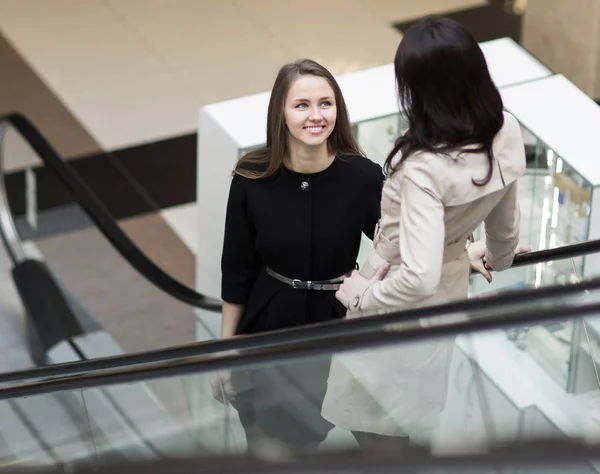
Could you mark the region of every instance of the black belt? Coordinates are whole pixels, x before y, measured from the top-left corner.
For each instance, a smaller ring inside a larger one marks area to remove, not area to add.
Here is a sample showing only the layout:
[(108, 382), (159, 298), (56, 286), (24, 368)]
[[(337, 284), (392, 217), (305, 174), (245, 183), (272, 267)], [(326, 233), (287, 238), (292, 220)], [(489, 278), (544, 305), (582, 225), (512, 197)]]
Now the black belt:
[(295, 289), (302, 290), (331, 291), (337, 291), (342, 283), (346, 275), (327, 280), (313, 281), (305, 281), (297, 279), (292, 279), (284, 276), (267, 267), (266, 266), (266, 271), (269, 275), (278, 280), (291, 286)]

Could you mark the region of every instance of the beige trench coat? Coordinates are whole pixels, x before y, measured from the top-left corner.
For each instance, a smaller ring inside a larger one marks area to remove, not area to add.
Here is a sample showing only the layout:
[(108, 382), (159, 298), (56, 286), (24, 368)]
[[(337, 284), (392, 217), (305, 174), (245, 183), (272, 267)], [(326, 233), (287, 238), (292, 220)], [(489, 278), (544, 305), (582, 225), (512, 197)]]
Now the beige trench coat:
[[(371, 278), (383, 263), (388, 262), (393, 265), (384, 280), (375, 283), (358, 296), (359, 305), (347, 317), (361, 317), (365, 314), (447, 302), (467, 297), (470, 268), (466, 247), (468, 236), (484, 222), (487, 245), (487, 260), (494, 270), (503, 270), (511, 265), (518, 242), (520, 217), (517, 199), (517, 178), (525, 172), (525, 154), (520, 127), (515, 118), (505, 112), (505, 122), (493, 145), (495, 161), (491, 182), (484, 186), (475, 186), (472, 181), (484, 178), (490, 167), (486, 154), (455, 154), (451, 157), (423, 152), (406, 160), (401, 169), (386, 180), (382, 195), (382, 215), (374, 241), (374, 249), (360, 272), (364, 277)], [(445, 403), (448, 373), (454, 342), (454, 338), (423, 341), (382, 349), (343, 354), (333, 357), (322, 413), (325, 418), (343, 429), (396, 436), (425, 434), (436, 428)]]

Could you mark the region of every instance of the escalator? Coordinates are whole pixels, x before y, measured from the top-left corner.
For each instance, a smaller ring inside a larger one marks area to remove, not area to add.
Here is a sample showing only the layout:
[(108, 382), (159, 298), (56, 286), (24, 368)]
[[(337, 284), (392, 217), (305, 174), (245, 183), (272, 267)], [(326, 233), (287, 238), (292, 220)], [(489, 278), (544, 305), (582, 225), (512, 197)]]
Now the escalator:
[[(226, 367), (244, 370), (260, 365), (272, 368), (275, 377), (297, 397), (299, 408), (308, 398), (289, 383), (288, 370), (294, 359), (326, 357), (346, 351), (385, 351), (384, 347), (400, 348), (419, 338), (455, 337), (449, 403), (456, 409), (438, 438), (420, 440), (440, 451), (479, 450), (498, 441), (540, 436), (584, 437), (575, 420), (594, 420), (599, 382), (596, 377), (596, 338), (600, 341), (600, 324), (594, 317), (599, 308), (596, 280), (578, 282), (586, 255), (600, 252), (600, 241), (591, 241), (518, 256), (512, 269), (494, 276), (492, 286), (473, 276), (470, 301), (344, 322), (339, 322), (224, 341), (207, 342), (124, 355), (115, 337), (102, 327), (36, 245), (35, 232), (25, 231), (10, 213), (3, 180), (0, 180), (0, 222), (5, 246), (13, 263), (12, 274), (25, 309), (32, 357), (40, 367), (0, 375), (0, 466), (20, 465), (97, 466), (127, 461), (172, 459), (192, 455), (228, 455), (245, 452), (244, 435), (234, 410), (211, 399), (208, 381), (211, 371)], [(8, 130), (17, 131), (61, 184), (89, 220), (121, 256), (125, 263), (158, 291), (207, 314), (220, 311), (220, 305), (185, 286), (157, 266), (129, 238), (98, 199), (25, 118), (17, 115), (0, 118), (0, 133), (3, 138)], [(352, 440), (343, 430), (333, 430), (323, 449), (346, 448)], [(538, 392), (522, 393), (528, 379), (536, 376), (552, 400), (539, 400)], [(456, 444), (454, 428), (460, 426), (468, 441)], [(425, 330), (414, 321), (433, 318), (437, 322)], [(169, 317), (155, 311), (142, 317)]]
[[(597, 415), (599, 398), (594, 368), (600, 358), (600, 334), (595, 332), (600, 310), (600, 278), (574, 284), (550, 286), (533, 291), (512, 289), (498, 294), (449, 304), (346, 321), (328, 323), (266, 335), (199, 344), (196, 351), (189, 354), (143, 362), (138, 355), (122, 356), (117, 367), (88, 369), (85, 362), (78, 368), (54, 366), (19, 373), (15, 382), (8, 373), (0, 390), (0, 406), (3, 412), (0, 427), (2, 465), (58, 465), (71, 470), (142, 461), (166, 461), (189, 457), (241, 456), (246, 451), (245, 438), (235, 410), (212, 399), (208, 382), (214, 371), (229, 370), (242, 374), (259, 370), (276, 380), (280, 390), (292, 401), (291, 415), (306, 424), (313, 422), (303, 414), (302, 407), (312, 402), (301, 386), (294, 385), (295, 363), (332, 357), (356, 369), (353, 360), (371, 360), (372, 371), (353, 373), (362, 381), (376, 373), (376, 360), (412, 361), (415, 347), (449, 345), (453, 347), (445, 406), (434, 429), (412, 441), (436, 456), (482, 453), (518, 442), (540, 439), (577, 440), (593, 446), (600, 442), (600, 419)], [(319, 449), (324, 454), (356, 449), (356, 443), (348, 431), (334, 428)], [(571, 337), (559, 340), (563, 350), (552, 348), (550, 337), (542, 345), (540, 334), (558, 325), (568, 325), (573, 329)], [(415, 383), (426, 383), (430, 374), (427, 364), (401, 372)], [(169, 393), (173, 403), (149, 405), (138, 394)], [(526, 331), (526, 347), (515, 343), (510, 333), (519, 328)], [(274, 461), (291, 460), (299, 453), (274, 451)], [(574, 390), (569, 389), (568, 374), (575, 378)], [(577, 390), (589, 383), (596, 384), (595, 389)], [(600, 472), (591, 464), (583, 472)], [(576, 333), (587, 333), (588, 338), (576, 339)], [(564, 352), (569, 354), (566, 360), (559, 359)], [(382, 394), (369, 392), (375, 399)], [(546, 355), (545, 363), (536, 357)]]

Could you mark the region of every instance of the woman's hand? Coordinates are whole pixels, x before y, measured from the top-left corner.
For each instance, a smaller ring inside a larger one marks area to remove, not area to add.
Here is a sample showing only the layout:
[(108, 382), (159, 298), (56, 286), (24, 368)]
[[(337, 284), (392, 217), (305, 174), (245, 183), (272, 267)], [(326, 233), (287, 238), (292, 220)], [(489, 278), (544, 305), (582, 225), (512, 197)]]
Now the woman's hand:
[(231, 373), (228, 369), (224, 371), (220, 371), (212, 374), (210, 382), (213, 398), (221, 403), (226, 404), (235, 399), (236, 394), (231, 383)]
[(347, 308), (351, 310), (356, 310), (360, 304), (360, 300), (366, 289), (374, 283), (383, 279), (389, 271), (390, 265), (388, 264), (383, 264), (378, 270), (373, 278), (367, 279), (361, 275), (359, 271), (355, 270), (354, 269), (348, 278), (347, 276), (335, 295), (338, 300)]
[[(469, 246), (467, 250), (469, 257), (471, 268), (476, 271), (482, 274), (486, 280), (490, 283), (492, 282), (491, 267), (483, 260), (487, 249), (484, 239), (474, 242)], [(515, 255), (530, 252), (532, 248), (525, 246), (519, 246), (515, 251)]]
[(470, 244), (467, 250), (471, 267), (474, 270), (482, 274), (485, 279), (490, 283), (492, 282), (492, 276), (488, 268), (485, 264), (483, 259), (485, 255), (487, 248), (484, 240), (480, 240)]

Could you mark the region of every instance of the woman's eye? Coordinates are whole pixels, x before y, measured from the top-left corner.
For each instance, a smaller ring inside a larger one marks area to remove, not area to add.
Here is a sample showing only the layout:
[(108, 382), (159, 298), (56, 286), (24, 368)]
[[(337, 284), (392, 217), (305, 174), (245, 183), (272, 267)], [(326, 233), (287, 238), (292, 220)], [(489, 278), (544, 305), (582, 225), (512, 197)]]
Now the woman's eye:
[(298, 104), (297, 103), (296, 108), (302, 108), (306, 107), (306, 104), (304, 103), (299, 103), (301, 104)]
[(330, 101), (325, 101), (320, 104), (323, 106), (327, 106), (327, 107), (332, 105)]

